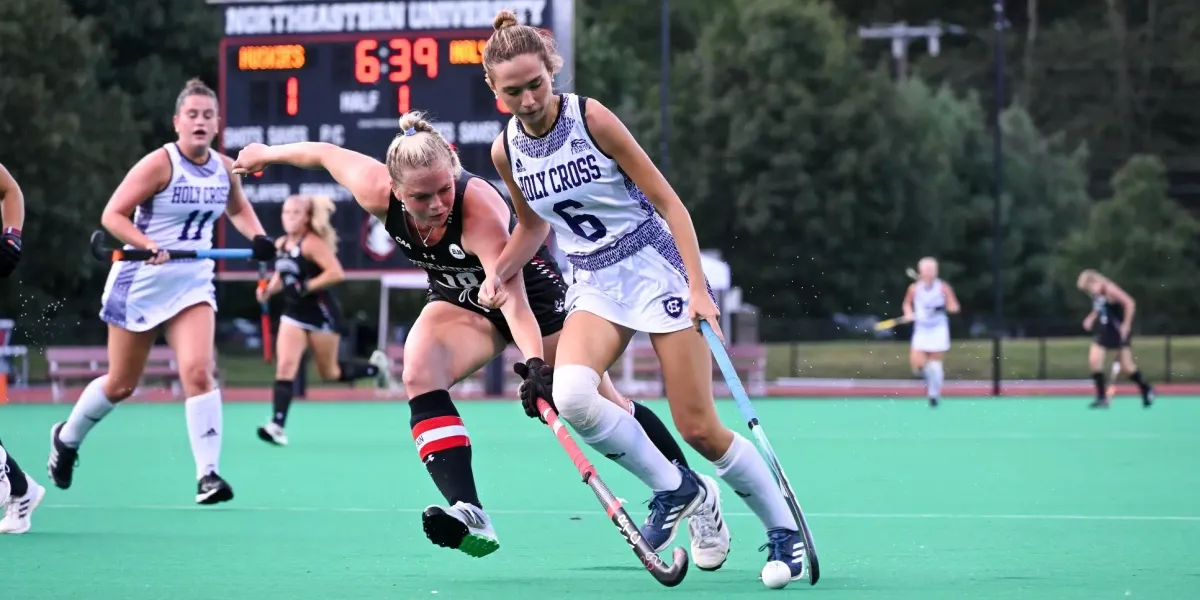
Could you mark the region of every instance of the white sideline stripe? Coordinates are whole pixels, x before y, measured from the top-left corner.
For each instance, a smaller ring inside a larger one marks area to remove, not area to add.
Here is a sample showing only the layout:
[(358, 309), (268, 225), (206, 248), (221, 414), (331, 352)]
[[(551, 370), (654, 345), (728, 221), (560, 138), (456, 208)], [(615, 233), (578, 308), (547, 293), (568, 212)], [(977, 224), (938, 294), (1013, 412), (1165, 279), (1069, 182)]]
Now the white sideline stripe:
[[(1168, 515), (1159, 516), (1143, 515), (1094, 515), (1006, 514), (899, 513), (808, 513), (805, 517), (847, 519), (897, 519), (968, 520), (1023, 520), (1046, 521), (1134, 521), (1157, 522), (1200, 522), (1200, 516)], [(43, 504), (40, 509), (93, 510), (198, 511), (219, 512), (305, 512), (348, 513), (423, 513), (424, 508), (356, 508), (253, 506), (224, 506), (217, 508), (187, 505), (93, 505), (71, 504)], [(598, 511), (598, 506), (579, 510), (488, 509), (488, 514), (527, 515), (565, 515), (576, 516), (593, 515)], [(755, 517), (754, 513), (722, 511), (724, 517)]]

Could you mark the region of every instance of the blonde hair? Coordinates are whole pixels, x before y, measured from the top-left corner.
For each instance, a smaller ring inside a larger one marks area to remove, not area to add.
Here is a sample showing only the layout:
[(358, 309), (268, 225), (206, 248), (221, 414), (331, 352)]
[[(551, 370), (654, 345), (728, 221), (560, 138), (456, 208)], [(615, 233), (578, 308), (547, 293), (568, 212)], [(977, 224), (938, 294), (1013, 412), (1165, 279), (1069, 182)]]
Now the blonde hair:
[(175, 115), (179, 113), (186, 98), (196, 95), (201, 95), (211, 97), (215, 102), (219, 103), (217, 94), (199, 78), (192, 78), (186, 82), (183, 88), (177, 97), (175, 108)]
[(1083, 291), (1088, 291), (1087, 287), (1093, 280), (1097, 280), (1103, 284), (1110, 282), (1107, 278), (1094, 269), (1086, 269), (1081, 271), (1077, 279), (1077, 288)]
[(296, 195), (288, 197), (287, 202), (295, 200), (304, 203), (309, 220), (309, 229), (319, 237), (330, 247), (335, 255), (337, 252), (338, 236), (331, 220), (333, 214), (336, 210), (336, 205), (330, 197), (326, 196), (304, 195)]
[(555, 42), (551, 36), (539, 29), (519, 23), (516, 15), (513, 11), (505, 9), (498, 12), (493, 22), (494, 31), (487, 41), (483, 55), (482, 65), (489, 78), (494, 66), (525, 54), (536, 54), (542, 61), (551, 75), (557, 74), (563, 66), (563, 58), (558, 54)]
[(441, 133), (424, 119), (424, 113), (416, 111), (404, 114), (399, 121), (400, 132), (391, 142), (386, 155), (386, 164), (393, 183), (398, 186), (403, 186), (405, 172), (412, 169), (426, 168), (440, 165), (450, 168), (455, 179), (459, 176), (462, 168), (458, 155)]

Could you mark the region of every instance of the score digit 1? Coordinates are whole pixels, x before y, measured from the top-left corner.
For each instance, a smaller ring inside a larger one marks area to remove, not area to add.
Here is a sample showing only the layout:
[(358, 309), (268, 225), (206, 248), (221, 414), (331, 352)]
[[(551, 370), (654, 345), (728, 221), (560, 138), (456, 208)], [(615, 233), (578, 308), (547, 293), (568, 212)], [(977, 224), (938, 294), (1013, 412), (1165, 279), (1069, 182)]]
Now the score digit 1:
[(298, 106), (299, 102), (298, 95), (298, 81), (296, 77), (289, 77), (286, 82), (285, 88), (286, 102), (286, 113), (290, 116), (296, 116), (298, 112)]
[(411, 106), (409, 85), (405, 84), (401, 84), (397, 89), (397, 105), (398, 113), (402, 115), (409, 112)]

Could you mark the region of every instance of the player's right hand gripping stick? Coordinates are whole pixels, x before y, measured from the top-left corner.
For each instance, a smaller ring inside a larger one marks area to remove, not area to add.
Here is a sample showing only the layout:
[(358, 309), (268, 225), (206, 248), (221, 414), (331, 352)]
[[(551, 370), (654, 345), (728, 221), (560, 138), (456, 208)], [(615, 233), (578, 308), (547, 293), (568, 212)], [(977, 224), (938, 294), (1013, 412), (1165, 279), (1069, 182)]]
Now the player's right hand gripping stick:
[(545, 422), (545, 420), (540, 413), (537, 403), (539, 397), (554, 407), (551, 391), (553, 386), (553, 369), (540, 358), (534, 357), (523, 363), (517, 363), (513, 365), (514, 372), (523, 380), (519, 390), (519, 396), (526, 415), (531, 418), (538, 418)]

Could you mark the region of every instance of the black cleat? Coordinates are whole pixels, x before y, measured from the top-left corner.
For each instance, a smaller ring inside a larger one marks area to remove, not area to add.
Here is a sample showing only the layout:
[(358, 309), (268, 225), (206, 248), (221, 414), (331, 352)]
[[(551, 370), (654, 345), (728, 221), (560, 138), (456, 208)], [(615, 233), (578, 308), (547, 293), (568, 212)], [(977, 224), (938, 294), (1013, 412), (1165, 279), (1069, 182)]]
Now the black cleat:
[(929, 400), (929, 406), (932, 408), (937, 408), (939, 405), (939, 399), (934, 397), (930, 397)]
[(196, 498), (197, 503), (203, 505), (209, 505), (232, 500), (234, 496), (233, 490), (229, 484), (216, 473), (210, 473), (199, 480)]
[(1094, 402), (1089, 405), (1089, 407), (1094, 409), (1099, 408), (1106, 409), (1110, 407), (1110, 403), (1108, 399), (1104, 397), (1097, 397)]
[(1142, 396), (1142, 404), (1144, 408), (1150, 408), (1155, 400), (1156, 396), (1153, 386), (1147, 386), (1147, 388), (1143, 391)]
[(66, 446), (60, 439), (60, 432), (66, 422), (58, 422), (51, 429), (51, 448), (48, 463), (48, 473), (55, 486), (61, 489), (67, 489), (72, 485), (74, 467), (79, 463), (78, 449)]

